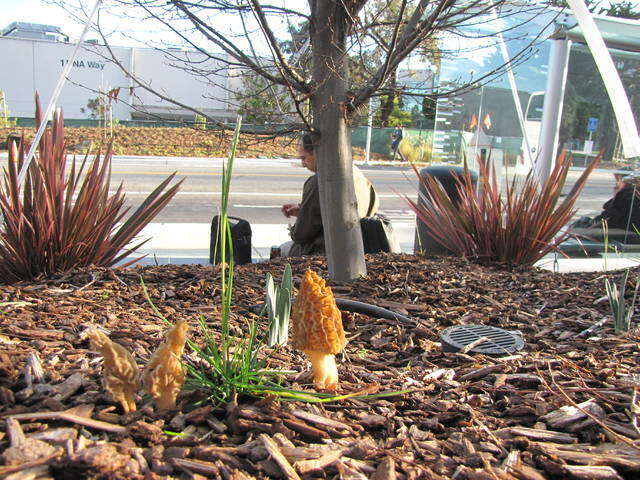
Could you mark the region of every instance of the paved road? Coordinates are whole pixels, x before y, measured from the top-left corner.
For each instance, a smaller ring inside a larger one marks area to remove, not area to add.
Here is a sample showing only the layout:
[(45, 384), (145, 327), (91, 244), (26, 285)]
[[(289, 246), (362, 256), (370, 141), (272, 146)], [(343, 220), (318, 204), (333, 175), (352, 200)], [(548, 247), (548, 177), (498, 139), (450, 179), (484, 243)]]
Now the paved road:
[[(167, 175), (175, 170), (181, 176), (186, 178), (181, 190), (171, 203), (154, 221), (177, 223), (208, 223), (218, 209), (222, 164), (221, 160), (177, 159), (145, 159), (120, 157), (113, 161), (113, 188), (122, 180), (132, 205), (137, 205), (147, 193)], [(303, 184), (310, 174), (297, 160), (238, 159), (234, 167), (230, 214), (244, 218), (252, 223), (269, 224), (281, 224), (290, 222), (280, 214), (281, 204), (299, 202)], [(368, 178), (373, 182), (380, 197), (382, 208), (395, 219), (408, 219), (411, 215), (406, 203), (399, 195), (403, 193), (414, 194), (417, 190), (413, 172), (407, 168), (389, 166), (371, 165), (362, 168)]]
[[(181, 190), (171, 203), (154, 221), (174, 223), (207, 223), (218, 209), (222, 161), (217, 159), (152, 158), (140, 157), (117, 157), (113, 163), (113, 188), (123, 180), (131, 206), (136, 206), (165, 176), (174, 171), (186, 179)], [(281, 204), (299, 201), (302, 185), (310, 173), (295, 160), (237, 159), (233, 176), (230, 214), (244, 218), (253, 223), (270, 224), (281, 224), (289, 222), (279, 212)], [(408, 166), (366, 165), (360, 168), (373, 183), (381, 199), (381, 209), (397, 221), (411, 221), (413, 216), (401, 194), (416, 197), (417, 185), (415, 174)], [(612, 194), (613, 179), (609, 171), (599, 170), (593, 173), (578, 202), (579, 214), (593, 214), (599, 211), (602, 205)], [(573, 169), (569, 174), (567, 192), (581, 172)]]
[[(132, 157), (120, 156), (113, 159), (112, 183), (114, 190), (122, 180), (130, 205), (134, 207), (166, 176), (174, 171), (186, 179), (180, 192), (163, 212), (154, 220), (158, 222), (183, 223), (207, 223), (218, 209), (222, 159), (175, 158), (167, 157)], [(236, 159), (232, 183), (231, 214), (245, 218), (253, 223), (282, 224), (288, 221), (279, 212), (281, 204), (299, 201), (303, 183), (310, 174), (297, 160), (279, 159)], [(414, 217), (401, 195), (416, 196), (417, 182), (412, 169), (406, 166), (378, 165), (360, 165), (365, 175), (372, 181), (381, 199), (381, 209), (393, 218), (406, 220)], [(577, 204), (580, 214), (593, 214), (599, 212), (602, 205), (612, 195), (613, 179), (609, 170), (596, 170), (591, 176)], [(569, 172), (566, 192), (582, 172), (576, 169)], [(6, 154), (0, 154), (0, 166), (6, 165)]]

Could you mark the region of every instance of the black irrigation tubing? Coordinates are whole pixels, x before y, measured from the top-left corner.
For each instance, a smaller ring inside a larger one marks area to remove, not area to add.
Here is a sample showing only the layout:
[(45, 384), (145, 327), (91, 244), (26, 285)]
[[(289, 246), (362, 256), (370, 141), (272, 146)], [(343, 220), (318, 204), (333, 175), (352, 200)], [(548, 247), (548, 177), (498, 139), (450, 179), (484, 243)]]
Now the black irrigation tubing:
[(345, 310), (351, 312), (364, 314), (376, 318), (382, 318), (390, 320), (396, 320), (408, 323), (415, 323), (410, 318), (393, 311), (381, 307), (366, 303), (348, 299), (336, 298), (336, 304), (341, 310)]
[[(396, 320), (407, 323), (415, 323), (410, 318), (393, 311), (377, 306), (370, 304), (353, 300), (340, 298), (336, 298), (336, 303), (339, 309), (345, 311), (356, 313), (360, 313), (369, 316), (377, 318), (382, 318), (390, 320)], [(249, 310), (254, 313), (259, 314), (263, 311), (264, 303), (260, 303), (249, 307)]]

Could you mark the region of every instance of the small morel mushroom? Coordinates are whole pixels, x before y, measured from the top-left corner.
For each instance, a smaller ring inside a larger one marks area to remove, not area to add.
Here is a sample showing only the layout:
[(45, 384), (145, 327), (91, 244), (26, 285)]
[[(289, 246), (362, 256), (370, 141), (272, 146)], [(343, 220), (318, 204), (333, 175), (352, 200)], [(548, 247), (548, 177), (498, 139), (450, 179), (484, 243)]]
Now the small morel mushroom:
[(186, 320), (182, 319), (178, 321), (172, 329), (167, 332), (165, 340), (152, 356), (145, 370), (143, 378), (144, 388), (155, 400), (157, 407), (162, 410), (175, 408), (177, 396), (185, 380), (185, 373), (180, 362), (186, 340), (186, 334), (188, 326)]
[(125, 413), (136, 412), (135, 395), (139, 387), (139, 372), (138, 367), (131, 353), (122, 346), (112, 341), (102, 332), (94, 328), (87, 333), (91, 343), (92, 349), (100, 352), (104, 358), (103, 363), (103, 382), (106, 390), (112, 395), (115, 400), (121, 404)]
[(312, 364), (313, 377), (316, 388), (320, 389), (335, 390), (338, 386), (338, 374), (334, 356), (344, 348), (346, 341), (342, 323), (341, 314), (337, 307), (332, 291), (314, 271), (306, 270), (299, 291), (292, 308), (291, 318), (292, 322), (292, 346), (297, 349), (302, 350), (309, 358)]

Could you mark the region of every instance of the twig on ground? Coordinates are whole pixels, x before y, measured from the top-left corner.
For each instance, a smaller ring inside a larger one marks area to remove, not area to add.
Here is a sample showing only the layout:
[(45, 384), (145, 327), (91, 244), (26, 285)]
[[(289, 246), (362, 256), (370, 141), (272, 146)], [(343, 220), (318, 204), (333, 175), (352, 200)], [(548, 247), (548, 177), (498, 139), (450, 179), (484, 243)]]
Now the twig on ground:
[(588, 411), (582, 408), (568, 395), (564, 391), (556, 382), (551, 369), (549, 365), (549, 371), (553, 384), (557, 388), (557, 392), (552, 389), (541, 374), (536, 365), (536, 369), (540, 375), (541, 381), (543, 386), (548, 389), (548, 391), (557, 396), (563, 397), (574, 407), (581, 411), (601, 427), (617, 439), (637, 450), (640, 451), (640, 447), (628, 438), (617, 433), (609, 427), (603, 422)]
[(69, 410), (57, 412), (42, 412), (26, 413), (11, 415), (11, 418), (18, 420), (62, 420), (92, 428), (118, 434), (125, 433), (127, 431), (126, 427), (81, 416), (74, 413)]

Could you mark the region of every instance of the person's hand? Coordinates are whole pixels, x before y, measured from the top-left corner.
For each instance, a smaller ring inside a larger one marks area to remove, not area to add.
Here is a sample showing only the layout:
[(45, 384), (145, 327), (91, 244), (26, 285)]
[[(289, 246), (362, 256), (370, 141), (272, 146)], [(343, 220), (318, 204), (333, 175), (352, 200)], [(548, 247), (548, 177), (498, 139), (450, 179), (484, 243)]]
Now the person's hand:
[(292, 216), (297, 216), (300, 210), (299, 205), (295, 204), (286, 204), (282, 206), (281, 210), (284, 216), (288, 218)]

